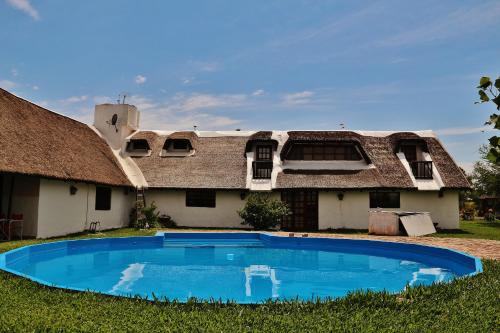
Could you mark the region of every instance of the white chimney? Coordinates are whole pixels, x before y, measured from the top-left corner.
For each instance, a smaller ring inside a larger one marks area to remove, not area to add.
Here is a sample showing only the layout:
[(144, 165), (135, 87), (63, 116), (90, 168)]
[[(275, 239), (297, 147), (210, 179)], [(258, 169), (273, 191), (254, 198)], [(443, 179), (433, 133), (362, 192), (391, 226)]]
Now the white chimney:
[(102, 135), (113, 149), (119, 149), (121, 148), (125, 138), (138, 129), (140, 113), (135, 106), (127, 104), (101, 104), (95, 106), (94, 121), (94, 126)]

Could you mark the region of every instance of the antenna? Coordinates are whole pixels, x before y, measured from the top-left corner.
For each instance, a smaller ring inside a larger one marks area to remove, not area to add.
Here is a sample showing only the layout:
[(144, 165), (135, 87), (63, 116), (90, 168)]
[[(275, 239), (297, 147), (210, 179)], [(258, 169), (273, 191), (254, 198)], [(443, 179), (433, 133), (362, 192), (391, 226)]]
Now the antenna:
[(344, 123), (340, 123), (340, 125), (339, 123), (340, 129), (345, 129), (345, 124)]
[(118, 95), (117, 104), (125, 104), (126, 99), (129, 95), (129, 93), (127, 92), (123, 92)]

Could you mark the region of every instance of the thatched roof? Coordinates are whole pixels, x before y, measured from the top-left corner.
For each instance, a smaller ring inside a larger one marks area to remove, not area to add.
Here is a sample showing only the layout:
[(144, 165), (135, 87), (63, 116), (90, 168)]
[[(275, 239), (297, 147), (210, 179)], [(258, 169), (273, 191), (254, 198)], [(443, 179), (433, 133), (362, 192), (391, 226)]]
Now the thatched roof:
[(353, 172), (312, 171), (290, 170), (278, 175), (276, 188), (316, 188), (346, 189), (383, 188), (406, 189), (416, 189), (408, 173), (394, 152), (395, 146), (402, 140), (422, 140), (427, 145), (433, 161), (444, 183), (444, 188), (456, 189), (469, 188), (470, 186), (465, 176), (436, 138), (430, 137), (421, 137), (411, 132), (401, 132), (386, 136), (376, 136), (362, 135), (349, 131), (309, 131), (305, 132), (296, 131), (288, 132), (289, 138), (282, 151), (282, 158), (285, 157), (287, 146), (297, 142), (337, 141), (358, 143), (375, 168)]
[[(199, 137), (193, 132), (178, 132), (167, 135), (162, 135), (150, 131), (145, 132), (139, 132), (130, 139), (147, 138), (152, 150), (151, 157), (133, 157), (143, 174), (150, 187), (175, 188), (209, 188), (232, 189), (244, 189), (246, 185), (246, 159), (242, 156), (248, 137), (234, 136), (210, 137)], [(160, 153), (166, 140), (174, 138), (185, 138), (190, 137), (195, 150), (194, 155), (182, 157), (161, 157)]]
[(18, 97), (0, 88), (0, 172), (27, 174), (64, 180), (71, 180), (113, 185), (130, 185), (107, 143), (101, 138), (88, 126), (77, 121), (50, 111)]
[(336, 189), (342, 190), (355, 189), (382, 188), (384, 182), (379, 172), (375, 169), (365, 169), (363, 170), (285, 170), (278, 174), (277, 183), (277, 188), (313, 188)]
[(249, 137), (245, 147), (245, 155), (246, 157), (246, 153), (251, 151), (253, 147), (256, 143), (265, 143), (273, 145), (273, 149), (276, 149), (278, 145), (278, 141), (274, 139), (272, 139), (272, 131), (258, 131)]
[[(372, 167), (360, 170), (294, 170), (286, 169), (278, 174), (275, 188), (303, 188), (346, 189), (364, 189), (383, 188), (416, 190), (416, 188), (404, 166), (394, 152), (395, 146), (402, 140), (420, 140), (427, 145), (430, 154), (446, 188), (468, 188), (469, 184), (461, 171), (441, 145), (438, 140), (432, 137), (421, 137), (413, 133), (402, 132), (391, 135), (363, 135), (350, 131), (288, 131), (288, 139), (282, 150), (282, 157), (286, 157), (286, 152), (293, 143), (316, 142), (341, 142), (358, 146), (365, 159)], [(272, 132), (258, 132), (250, 136), (224, 136), (210, 137), (198, 136), (193, 132), (176, 132), (165, 136), (154, 132), (137, 132), (131, 139), (142, 138), (147, 139), (153, 151), (150, 157), (133, 157), (137, 164), (142, 171), (150, 187), (179, 188), (203, 188), (244, 189), (246, 185), (246, 158), (240, 153), (250, 148), (252, 143), (261, 142), (275, 142), (271, 138)], [(160, 152), (166, 140), (173, 138), (190, 138), (195, 146), (195, 155), (183, 157), (161, 157)]]

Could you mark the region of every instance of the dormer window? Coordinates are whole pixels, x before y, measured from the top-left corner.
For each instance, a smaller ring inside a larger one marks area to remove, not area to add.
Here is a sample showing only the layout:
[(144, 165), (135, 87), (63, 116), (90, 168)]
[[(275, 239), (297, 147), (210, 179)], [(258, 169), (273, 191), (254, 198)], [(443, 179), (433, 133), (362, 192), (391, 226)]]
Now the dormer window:
[(253, 179), (270, 179), (272, 174), (273, 164), (273, 149), (272, 145), (269, 144), (265, 145), (256, 145), (256, 152), (255, 159), (252, 166), (253, 170)]
[(354, 144), (350, 144), (313, 143), (315, 144), (295, 144), (291, 149), (287, 157), (288, 160), (322, 161), (333, 161), (337, 160), (352, 161), (358, 161), (362, 159), (362, 156)]
[(413, 176), (417, 179), (433, 179), (433, 165), (431, 160), (427, 160), (423, 155), (428, 154), (427, 146), (425, 142), (421, 140), (401, 140), (398, 145), (397, 150), (398, 153), (403, 153), (405, 158), (410, 166)]
[(168, 144), (168, 146), (166, 142), (166, 147), (163, 147), (169, 152), (189, 152), (191, 148), (191, 145), (189, 140), (185, 139), (175, 139), (173, 140), (169, 140)]
[(161, 151), (160, 156), (167, 157), (184, 157), (193, 155), (195, 151), (189, 139), (179, 138), (172, 138), (166, 140), (163, 146), (162, 153)]
[(151, 149), (147, 140), (143, 139), (133, 139), (128, 142), (126, 147), (126, 151), (130, 153), (136, 154), (137, 153), (141, 154), (144, 153), (148, 153)]

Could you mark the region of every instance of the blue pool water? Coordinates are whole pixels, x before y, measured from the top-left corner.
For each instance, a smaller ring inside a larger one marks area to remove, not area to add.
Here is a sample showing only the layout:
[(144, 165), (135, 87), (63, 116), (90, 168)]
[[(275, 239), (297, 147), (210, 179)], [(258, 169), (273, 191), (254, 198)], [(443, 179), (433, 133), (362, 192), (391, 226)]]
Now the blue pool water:
[(203, 233), (167, 233), (152, 237), (115, 238), (57, 242), (27, 247), (12, 251), (0, 256), (0, 268), (45, 284), (77, 290), (90, 290), (114, 295), (152, 297), (153, 293), (156, 297), (184, 301), (190, 298), (231, 300), (241, 303), (253, 303), (273, 299), (307, 299), (337, 297), (358, 289), (397, 292), (403, 290), (406, 285), (429, 284), (449, 281), (456, 277), (481, 272), (480, 260), (452, 250), (408, 244), (353, 240), (275, 237), (264, 234), (248, 233), (207, 234)]

